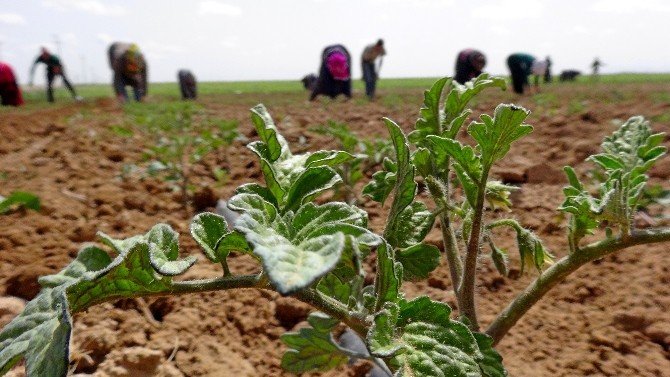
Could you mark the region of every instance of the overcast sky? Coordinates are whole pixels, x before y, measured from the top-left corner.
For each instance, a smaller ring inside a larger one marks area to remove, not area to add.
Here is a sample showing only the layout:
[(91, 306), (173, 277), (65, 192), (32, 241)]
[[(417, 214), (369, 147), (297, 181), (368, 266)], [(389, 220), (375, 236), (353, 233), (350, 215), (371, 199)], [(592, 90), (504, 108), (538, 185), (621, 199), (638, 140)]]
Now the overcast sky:
[[(199, 0), (195, 1), (145, 0), (139, 1), (103, 0), (0, 0), (0, 58), (13, 66), (23, 84), (27, 82), (29, 67), (43, 44), (58, 52), (55, 41), (60, 40), (60, 52), (69, 76), (76, 82), (88, 81), (107, 82), (111, 76), (106, 57), (107, 46), (113, 41), (134, 41), (148, 57), (150, 81), (175, 81), (177, 69), (184, 67), (190, 68), (200, 80), (248, 80), (297, 79), (318, 69), (320, 51), (328, 44), (341, 43), (348, 47), (353, 57), (353, 73), (357, 79), (360, 75), (360, 54), (365, 45), (381, 37), (385, 39), (388, 53), (381, 74), (385, 77), (414, 77), (452, 75), (455, 57), (459, 50), (469, 47), (478, 48), (488, 56), (487, 72), (506, 74), (505, 58), (509, 53), (521, 51), (540, 57), (552, 55), (555, 71), (571, 68), (586, 70), (596, 55), (605, 63), (604, 72), (670, 72), (670, 0), (373, 0)], [(36, 76), (38, 83), (43, 80), (44, 68), (40, 67)]]

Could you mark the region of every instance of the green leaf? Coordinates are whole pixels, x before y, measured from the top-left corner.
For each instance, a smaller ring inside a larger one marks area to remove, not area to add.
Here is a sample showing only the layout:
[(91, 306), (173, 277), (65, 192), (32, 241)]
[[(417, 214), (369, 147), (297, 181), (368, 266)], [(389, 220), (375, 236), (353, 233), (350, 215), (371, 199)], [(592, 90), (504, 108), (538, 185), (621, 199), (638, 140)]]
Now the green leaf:
[(394, 188), (396, 183), (396, 173), (382, 170), (374, 173), (371, 180), (363, 189), (362, 193), (377, 202), (384, 204), (384, 203)]
[(483, 360), (478, 361), (482, 373), (482, 377), (505, 377), (509, 375), (502, 364), (502, 358), (498, 352), (493, 347), (493, 339), (487, 335), (482, 333), (475, 333), (473, 334), (477, 342), (478, 347), (484, 356)]
[(193, 265), (197, 261), (193, 255), (181, 260), (177, 260), (179, 255), (178, 234), (168, 224), (156, 224), (149, 232), (146, 236), (150, 251), (149, 254), (150, 258), (150, 262), (154, 269), (161, 274), (167, 276), (172, 276), (181, 274)]
[(542, 242), (534, 233), (529, 230), (520, 227), (516, 228), (517, 234), (517, 243), (520, 255), (521, 263), (521, 273), (523, 274), (526, 265), (534, 265), (539, 272), (541, 272), (545, 264), (551, 264), (553, 261), (553, 257), (545, 248)]
[(247, 193), (250, 194), (256, 194), (260, 196), (264, 199), (272, 204), (276, 207), (278, 207), (277, 200), (272, 192), (267, 188), (255, 183), (247, 183), (249, 184), (244, 184), (238, 187), (235, 192), (237, 194)]
[(440, 265), (440, 252), (438, 248), (433, 245), (419, 243), (404, 249), (396, 251), (396, 260), (402, 264), (403, 268), (403, 276), (405, 280), (413, 281), (427, 278), (430, 272), (431, 272)]
[(353, 160), (357, 157), (347, 152), (341, 151), (322, 150), (310, 154), (305, 164), (307, 168), (311, 167), (326, 166), (331, 166), (329, 167), (337, 166)]
[(491, 245), (491, 257), (493, 262), (496, 269), (502, 276), (507, 277), (509, 272), (508, 263), (509, 265), (509, 259), (506, 250), (498, 248), (494, 245)]
[(287, 295), (310, 285), (334, 268), (339, 261), (345, 246), (345, 235), (352, 235), (363, 243), (375, 244), (379, 242), (378, 238), (359, 225), (366, 224), (367, 220), (364, 212), (343, 203), (331, 203), (321, 206), (310, 203), (303, 206), (295, 213), (283, 219), (276, 215), (276, 208), (256, 194), (241, 194), (231, 198), (229, 206), (235, 210), (243, 212), (236, 224), (236, 229), (241, 232), (252, 247), (253, 253), (261, 258), (264, 269), (270, 280), (280, 293)]
[(17, 206), (21, 206), (25, 208), (34, 210), (39, 212), (40, 208), (40, 199), (35, 195), (31, 193), (23, 191), (13, 191), (8, 197), (4, 197), (0, 196), (0, 214), (8, 212), (12, 207)]
[(412, 156), (412, 162), (421, 176), (426, 177), (432, 174), (431, 155), (430, 151), (426, 148), (418, 148)]
[(281, 340), (290, 348), (284, 355), (281, 362), (281, 366), (289, 372), (296, 373), (301, 373), (311, 371), (327, 371), (343, 364), (348, 361), (348, 356), (341, 350), (333, 339), (331, 334), (338, 322), (324, 314), (320, 313), (312, 313), (308, 318), (309, 327), (303, 328), (296, 332), (286, 333), (281, 336)]
[(265, 156), (261, 156), (267, 158), (270, 163), (278, 160), (287, 158), (291, 156), (288, 145), (282, 136), (278, 134), (274, 122), (265, 107), (261, 103), (251, 109), (251, 119), (261, 140), (266, 145), (267, 155)]
[(482, 122), (473, 122), (468, 128), (468, 132), (478, 143), (481, 150), (481, 158), (482, 166), (487, 170), (491, 167), (493, 163), (503, 158), (509, 150), (512, 143), (524, 136), (532, 132), (533, 128), (523, 123), (529, 114), (529, 110), (513, 105), (502, 104), (496, 107), (493, 118), (483, 114), (480, 118)]
[(429, 136), (428, 140), (432, 148), (431, 149), (435, 159), (436, 165), (445, 168), (450, 156), (454, 159), (473, 182), (480, 183), (483, 169), (481, 160), (472, 147), (464, 145), (457, 141), (437, 136)]
[(394, 122), (387, 118), (383, 118), (391, 137), (396, 153), (397, 177), (395, 187), (394, 203), (391, 210), (398, 214), (413, 201), (416, 194), (417, 186), (414, 180), (414, 166), (411, 164), (409, 146), (406, 138), (400, 127)]
[(420, 143), (429, 135), (439, 135), (442, 131), (442, 122), (440, 112), (440, 101), (443, 90), (446, 84), (451, 82), (450, 78), (444, 77), (435, 82), (429, 90), (424, 91), (424, 103), (420, 111), (420, 118), (416, 121), (415, 130), (409, 135), (409, 139), (414, 143)]
[(316, 167), (310, 167), (303, 171), (293, 183), (289, 189), (284, 208), (285, 211), (290, 210), (294, 210), (304, 203), (310, 201), (323, 192), (333, 187), (337, 184), (341, 182), (341, 178), (335, 170), (327, 166), (320, 166)]
[(198, 243), (209, 260), (213, 262), (221, 262), (221, 257), (226, 258), (217, 252), (217, 245), (219, 242), (229, 231), (228, 225), (224, 217), (214, 213), (204, 212), (195, 216), (192, 221), (190, 227), (190, 231), (193, 238)]
[(435, 217), (427, 208), (425, 204), (421, 202), (415, 201), (405, 208), (398, 217), (396, 230), (390, 234), (387, 240), (393, 247), (406, 248), (422, 242), (428, 233), (433, 228)]
[(397, 371), (397, 376), (446, 376), (465, 377), (486, 376), (484, 370), (489, 371), (504, 370), (500, 361), (494, 357), (493, 350), (482, 338), (482, 351), (474, 334), (462, 323), (450, 319), (451, 310), (446, 304), (432, 301), (427, 297), (423, 296), (408, 302), (403, 300), (396, 304), (387, 303), (382, 311), (376, 314), (367, 336), (368, 343), (371, 353), (378, 357), (391, 358), (390, 363)]
[(318, 291), (325, 295), (330, 297), (342, 303), (347, 304), (352, 293), (352, 288), (350, 285), (342, 282), (335, 274), (331, 273), (321, 278), (320, 282), (317, 286)]
[(393, 250), (388, 243), (383, 243), (377, 249), (377, 268), (375, 282), (375, 311), (380, 310), (387, 303), (396, 303), (400, 298), (400, 287), (402, 282), (403, 272), (402, 264), (395, 261)]
[[(24, 356), (26, 360), (27, 374), (38, 376), (66, 376), (69, 365), (69, 346), (72, 327), (70, 312), (80, 311), (93, 304), (109, 297), (123, 297), (126, 293), (155, 292), (165, 288), (170, 282), (169, 278), (160, 276), (158, 271), (153, 269), (150, 261), (151, 255), (148, 244), (143, 241), (138, 241), (113, 260), (102, 250), (94, 246), (87, 246), (81, 249), (74, 261), (58, 274), (43, 277), (39, 279), (42, 289), (36, 298), (29, 302), (23, 312), (13, 319), (0, 333), (0, 372), (5, 373)], [(156, 235), (165, 231), (162, 226), (154, 231), (151, 238), (155, 240), (162, 238)], [(162, 254), (169, 254), (170, 246)]]
[[(456, 82), (452, 82), (453, 88), (447, 96), (444, 109), (445, 115), (445, 120), (449, 122), (459, 116), (466, 108), (471, 100), (482, 91), (488, 88), (497, 87), (503, 90), (507, 89), (507, 84), (504, 78), (500, 77), (492, 77), (484, 73), (473, 80), (463, 85)], [(452, 138), (456, 135), (455, 131), (451, 136)]]

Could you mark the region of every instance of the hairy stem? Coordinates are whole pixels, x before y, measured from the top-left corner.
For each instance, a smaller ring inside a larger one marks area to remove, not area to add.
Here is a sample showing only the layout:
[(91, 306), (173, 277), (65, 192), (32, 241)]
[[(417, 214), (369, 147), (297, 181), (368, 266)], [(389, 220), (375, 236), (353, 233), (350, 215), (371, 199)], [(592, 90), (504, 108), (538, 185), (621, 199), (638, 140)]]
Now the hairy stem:
[[(133, 297), (170, 296), (197, 293), (220, 291), (235, 289), (256, 289), (273, 290), (267, 278), (262, 272), (258, 274), (227, 276), (210, 279), (191, 280), (174, 282), (167, 290), (152, 292), (144, 292)], [(366, 336), (369, 325), (366, 318), (354, 314), (343, 304), (329, 297), (324, 296), (314, 289), (308, 288), (294, 294), (293, 297), (341, 321), (355, 331), (362, 337)], [(78, 308), (74, 311), (82, 311), (93, 305), (99, 304), (106, 301), (111, 301), (121, 297), (107, 297), (104, 299), (93, 302), (85, 307)]]
[(474, 209), (474, 214), (471, 233), (467, 247), (462, 282), (458, 291), (460, 299), (459, 300), (461, 307), (459, 307), (460, 314), (468, 318), (470, 328), (474, 331), (478, 331), (479, 327), (476, 310), (475, 295), (475, 284), (476, 278), (477, 260), (480, 248), (486, 186), (488, 174), (488, 168), (482, 172), (482, 178), (478, 186), (476, 207)]
[(656, 243), (670, 241), (670, 229), (651, 229), (647, 230), (635, 231), (628, 236), (613, 238), (590, 244), (562, 258), (542, 273), (522, 292), (500, 313), (485, 332), (494, 339), (494, 345), (498, 343), (528, 310), (536, 303), (552, 288), (561, 282), (569, 275), (585, 264), (597, 260), (617, 251), (636, 245)]
[[(458, 302), (459, 297), (458, 292), (463, 270), (456, 236), (451, 223), (450, 215), (450, 211), (447, 209), (439, 214), (440, 226), (445, 250), (445, 254), (449, 269), (453, 289)], [(427, 186), (435, 203), (442, 208), (449, 208), (448, 189), (445, 185), (438, 183), (435, 177), (430, 176), (426, 178)], [(460, 307), (460, 303), (456, 304)]]

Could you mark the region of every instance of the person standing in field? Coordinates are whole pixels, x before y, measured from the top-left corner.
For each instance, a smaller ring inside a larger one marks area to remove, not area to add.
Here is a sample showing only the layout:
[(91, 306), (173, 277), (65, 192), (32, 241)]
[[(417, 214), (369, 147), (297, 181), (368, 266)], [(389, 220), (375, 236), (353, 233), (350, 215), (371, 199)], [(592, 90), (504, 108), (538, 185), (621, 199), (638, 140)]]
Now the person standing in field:
[(181, 93), (182, 97), (182, 100), (192, 99), (196, 99), (197, 95), (197, 87), (196, 78), (190, 70), (182, 69), (178, 71), (178, 79)]
[(53, 81), (59, 75), (62, 79), (64, 84), (68, 89), (75, 100), (80, 101), (82, 98), (77, 95), (75, 90), (66, 76), (64, 68), (58, 56), (50, 53), (47, 48), (43, 47), (42, 46), (40, 55), (36, 59), (31, 67), (30, 74), (29, 85), (32, 87), (33, 83), (34, 74), (37, 64), (42, 63), (46, 64), (47, 98), (49, 102), (54, 102), (53, 87)]
[(507, 60), (507, 64), (510, 72), (514, 91), (519, 94), (523, 94), (529, 87), (528, 77), (531, 73), (535, 75), (535, 84), (539, 89), (539, 77), (545, 74), (547, 62), (543, 61), (539, 62), (534, 56), (526, 53), (516, 53), (509, 56)]
[(1, 104), (4, 106), (20, 106), (24, 104), (21, 91), (17, 83), (15, 75), (10, 65), (0, 61), (0, 94)]
[(347, 98), (351, 98), (351, 59), (348, 51), (343, 45), (338, 44), (327, 47), (323, 50), (321, 60), (321, 65), (318, 78), (314, 84), (309, 100), (314, 101), (318, 95), (325, 95), (334, 98), (341, 94), (345, 95)]
[(455, 75), (454, 80), (460, 84), (464, 84), (474, 78), (475, 78), (481, 74), (486, 64), (486, 57), (482, 52), (472, 49), (465, 49), (458, 54), (455, 67)]
[(596, 78), (599, 76), (600, 67), (604, 64), (598, 59), (600, 58), (596, 57), (591, 65), (592, 69), (592, 75), (595, 79)]
[(135, 100), (141, 102), (147, 94), (147, 65), (143, 55), (136, 44), (130, 43), (115, 42), (108, 49), (109, 64), (113, 72), (113, 87), (117, 97), (122, 104), (128, 101), (128, 95), (126, 90), (126, 86), (131, 86), (133, 90)]
[[(386, 53), (383, 40), (379, 39), (376, 43), (366, 46), (362, 55), (362, 66), (363, 78), (365, 85), (366, 94), (370, 100), (374, 100), (376, 88), (376, 83), (381, 66), (383, 57)], [(379, 57), (379, 67), (375, 66), (376, 61)]]
[(547, 64), (546, 70), (544, 76), (544, 83), (551, 83), (553, 79), (552, 77), (551, 70), (552, 63), (553, 63), (550, 57), (551, 56), (547, 56), (545, 60)]

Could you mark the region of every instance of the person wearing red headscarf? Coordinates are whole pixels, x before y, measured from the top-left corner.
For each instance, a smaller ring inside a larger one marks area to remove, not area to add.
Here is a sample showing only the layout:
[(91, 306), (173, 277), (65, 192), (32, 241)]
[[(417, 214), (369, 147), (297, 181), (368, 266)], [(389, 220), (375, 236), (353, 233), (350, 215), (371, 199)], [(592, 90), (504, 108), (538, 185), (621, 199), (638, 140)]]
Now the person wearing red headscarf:
[(310, 101), (313, 101), (319, 95), (326, 95), (332, 98), (336, 97), (340, 94), (344, 94), (347, 98), (351, 98), (351, 59), (348, 51), (343, 45), (330, 45), (323, 50), (320, 72), (310, 96)]
[(4, 106), (20, 106), (24, 104), (21, 91), (16, 81), (16, 78), (12, 69), (9, 65), (3, 62), (0, 62), (0, 92), (1, 104)]

